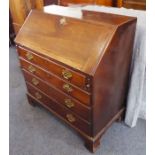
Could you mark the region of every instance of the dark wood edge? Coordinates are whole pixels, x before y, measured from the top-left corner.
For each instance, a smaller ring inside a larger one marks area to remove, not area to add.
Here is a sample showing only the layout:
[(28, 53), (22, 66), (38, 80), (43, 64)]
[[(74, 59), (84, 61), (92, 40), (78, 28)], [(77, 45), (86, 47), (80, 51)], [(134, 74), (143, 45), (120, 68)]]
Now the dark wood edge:
[[(109, 40), (109, 42), (106, 46), (103, 52), (103, 48), (101, 53), (103, 54), (101, 54), (99, 59), (96, 65), (92, 71), (91, 74), (94, 76), (97, 69), (100, 63), (101, 62), (104, 55), (110, 47), (107, 45), (110, 45), (112, 43), (114, 36), (115, 35), (116, 35), (117, 30), (118, 26), (115, 26), (115, 30), (113, 31), (111, 36)], [(100, 23), (102, 23), (101, 21)], [(92, 87), (92, 89), (93, 89), (93, 88)]]
[[(86, 13), (84, 12), (99, 14), (104, 13), (102, 14), (111, 15), (117, 17), (124, 17), (128, 18), (128, 19), (120, 24), (111, 24), (115, 26), (120, 26), (124, 24), (125, 23), (127, 23), (136, 19), (137, 18), (132, 16), (126, 15), (122, 15), (115, 13), (117, 14), (112, 13), (102, 12), (94, 11), (86, 10), (82, 10), (82, 14)], [(94, 21), (98, 23), (105, 24), (106, 22), (105, 23), (103, 19), (103, 21), (98, 21), (91, 19), (85, 19), (84, 17), (84, 20), (88, 20), (89, 22), (89, 20)]]

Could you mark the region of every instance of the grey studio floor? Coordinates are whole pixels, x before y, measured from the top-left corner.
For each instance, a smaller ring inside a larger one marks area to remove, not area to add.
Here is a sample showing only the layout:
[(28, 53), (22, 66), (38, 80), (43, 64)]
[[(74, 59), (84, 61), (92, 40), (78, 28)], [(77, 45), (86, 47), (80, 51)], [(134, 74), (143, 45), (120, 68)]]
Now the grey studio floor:
[[(11, 47), (9, 52), (10, 62), (9, 66), (10, 76), (10, 109), (9, 107), (10, 115), (10, 155), (93, 155), (84, 147), (82, 139), (71, 129), (61, 121), (55, 117), (45, 109), (39, 106), (33, 107), (29, 105), (25, 95), (26, 89), (24, 81), (23, 76), (20, 70), (16, 52), (15, 47)], [(127, 127), (124, 123), (114, 123), (104, 135), (101, 140), (101, 145), (94, 155), (145, 155), (146, 149), (145, 143), (146, 139), (146, 134), (145, 136), (146, 128), (146, 121), (139, 119), (136, 127), (132, 128)]]

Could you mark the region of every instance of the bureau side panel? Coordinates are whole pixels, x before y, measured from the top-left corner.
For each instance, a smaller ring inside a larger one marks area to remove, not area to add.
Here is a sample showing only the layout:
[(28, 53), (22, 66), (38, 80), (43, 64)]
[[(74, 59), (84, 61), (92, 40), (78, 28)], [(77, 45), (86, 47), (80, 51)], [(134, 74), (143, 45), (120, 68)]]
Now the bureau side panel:
[(120, 110), (126, 106), (125, 104), (125, 100), (127, 96), (128, 87), (129, 79), (129, 73), (132, 55), (133, 47), (135, 32), (136, 20), (133, 20), (133, 21), (122, 26), (118, 28), (113, 38), (102, 59), (99, 64), (94, 76), (93, 83), (93, 93), (94, 91), (93, 98), (93, 135), (95, 136), (100, 133), (104, 131), (112, 120), (114, 120), (115, 116), (119, 113)]

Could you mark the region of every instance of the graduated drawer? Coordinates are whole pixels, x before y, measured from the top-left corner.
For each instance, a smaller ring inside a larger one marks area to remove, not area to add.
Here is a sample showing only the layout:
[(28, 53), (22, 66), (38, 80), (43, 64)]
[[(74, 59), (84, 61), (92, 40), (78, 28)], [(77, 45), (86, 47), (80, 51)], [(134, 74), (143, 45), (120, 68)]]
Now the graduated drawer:
[(76, 100), (62, 92), (57, 89), (53, 88), (55, 87), (50, 86), (46, 83), (44, 82), (39, 78), (28, 72), (24, 70), (23, 69), (23, 73), (26, 81), (30, 83), (34, 86), (39, 89), (52, 98), (53, 98), (59, 103), (66, 107), (77, 114), (84, 119), (90, 122), (90, 115), (91, 109), (85, 106)]
[(46, 108), (58, 116), (62, 119), (66, 121), (75, 128), (79, 129), (80, 130), (89, 135), (91, 132), (91, 125), (82, 119), (81, 119), (76, 115), (66, 108), (52, 99), (48, 96), (36, 88), (28, 84), (27, 83), (28, 93), (31, 95), (28, 95), (29, 97), (30, 98), (37, 102), (38, 104), (38, 102)]
[(23, 49), (25, 48), (17, 47), (18, 52), (20, 57), (22, 57), (27, 60), (47, 70), (52, 73), (69, 82), (87, 91), (91, 90), (90, 89), (90, 79), (88, 78), (86, 78), (86, 76), (72, 70), (56, 63), (49, 59), (39, 55), (29, 50)]
[(22, 68), (23, 68), (28, 71), (39, 77), (43, 80), (47, 82), (60, 90), (79, 100), (81, 102), (87, 105), (90, 105), (90, 101), (91, 97), (90, 93), (87, 92), (82, 90), (77, 87), (67, 83), (53, 74), (52, 74), (49, 72), (45, 70), (44, 69), (37, 66), (21, 58), (20, 59), (20, 60)]

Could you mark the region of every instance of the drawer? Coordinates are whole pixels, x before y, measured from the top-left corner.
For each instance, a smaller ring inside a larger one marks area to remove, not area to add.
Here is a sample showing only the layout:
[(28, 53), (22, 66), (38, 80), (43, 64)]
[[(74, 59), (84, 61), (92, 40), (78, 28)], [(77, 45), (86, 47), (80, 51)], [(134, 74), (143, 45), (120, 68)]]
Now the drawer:
[[(60, 104), (50, 98), (42, 92), (36, 88), (33, 87), (28, 84), (27, 83), (28, 89), (28, 91), (30, 95), (27, 96), (30, 96), (28, 97), (33, 96), (33, 100), (37, 102), (38, 104), (38, 102), (46, 108), (55, 114), (60, 117), (68, 123), (73, 127), (78, 129), (89, 135), (90, 135), (91, 131), (91, 124), (88, 123), (84, 121), (70, 111), (66, 108), (64, 107)], [(32, 97), (31, 98), (32, 100)]]
[(28, 72), (24, 70), (23, 69), (23, 73), (26, 81), (42, 91), (46, 94), (52, 98), (53, 98), (59, 103), (66, 107), (77, 114), (84, 119), (90, 122), (91, 109), (85, 106), (76, 100), (62, 92), (57, 89), (56, 89), (44, 82), (39, 78)]
[(85, 104), (90, 105), (90, 100), (91, 96), (90, 93), (87, 92), (82, 90), (77, 87), (67, 83), (61, 79), (57, 77), (45, 70), (21, 58), (20, 57), (20, 61), (23, 68), (28, 71), (39, 77), (43, 80), (47, 82), (53, 86), (66, 93), (70, 95), (71, 96), (72, 96), (80, 101)]
[(52, 73), (69, 82), (87, 91), (90, 91), (90, 79), (85, 77), (87, 76), (85, 75), (83, 75), (70, 69), (60, 65), (47, 58), (41, 56), (29, 50), (23, 49), (25, 48), (17, 47), (18, 52), (20, 57), (22, 57), (27, 60), (47, 70)]

